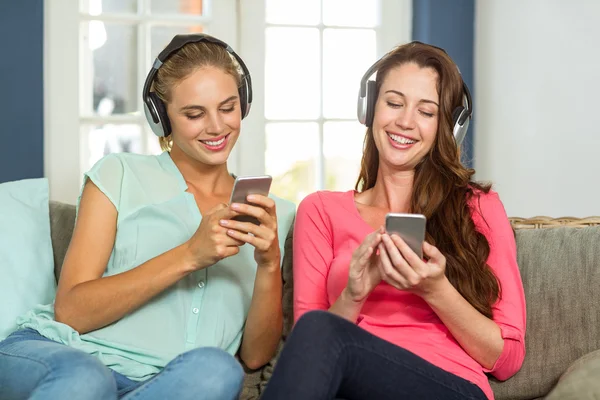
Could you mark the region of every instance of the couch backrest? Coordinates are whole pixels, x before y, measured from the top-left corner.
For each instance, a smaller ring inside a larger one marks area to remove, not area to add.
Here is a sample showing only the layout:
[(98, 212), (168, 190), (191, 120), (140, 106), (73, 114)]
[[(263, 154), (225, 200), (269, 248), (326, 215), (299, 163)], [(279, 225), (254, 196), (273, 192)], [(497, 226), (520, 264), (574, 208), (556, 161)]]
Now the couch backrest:
[(72, 235), (75, 222), (76, 210), (75, 206), (54, 201), (50, 201), (49, 209), (50, 215), (51, 234), (54, 259), (55, 276), (58, 282), (59, 275), (62, 268), (62, 264)]
[(565, 219), (538, 219), (527, 220), (513, 219), (513, 225), (516, 229), (518, 260), (525, 292), (527, 306), (526, 357), (521, 370), (509, 380), (501, 383), (491, 379), (491, 384), (497, 399), (531, 399), (546, 395), (556, 383), (561, 374), (579, 357), (600, 348), (600, 267), (600, 227), (596, 226), (600, 221), (597, 217), (587, 220)]
[[(547, 394), (570, 364), (581, 356), (600, 347), (600, 226), (587, 226), (598, 224), (600, 220), (545, 220), (525, 221), (513, 218), (513, 225), (516, 229), (518, 260), (526, 296), (527, 308), (526, 358), (522, 368), (514, 377), (505, 382), (498, 382), (492, 378), (491, 383), (497, 400), (514, 399), (533, 399)], [(50, 203), (51, 228), (56, 274), (58, 279), (64, 257), (71, 237), (75, 219), (75, 206), (54, 202)], [(292, 238), (291, 231), (286, 240), (286, 257), (283, 268), (284, 290), (283, 296), (284, 318), (284, 339), (289, 334), (293, 323)], [(262, 381), (252, 383), (262, 385), (272, 372), (273, 362), (262, 373)], [(539, 229), (539, 228), (557, 227), (554, 229)]]

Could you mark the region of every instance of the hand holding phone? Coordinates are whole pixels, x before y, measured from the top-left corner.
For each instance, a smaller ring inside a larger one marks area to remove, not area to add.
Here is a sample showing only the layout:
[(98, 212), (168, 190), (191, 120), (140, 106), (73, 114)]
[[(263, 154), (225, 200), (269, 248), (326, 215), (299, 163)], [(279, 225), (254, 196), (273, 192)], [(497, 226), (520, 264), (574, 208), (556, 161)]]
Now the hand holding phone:
[[(272, 177), (267, 175), (262, 176), (256, 176), (236, 177), (229, 204), (236, 203), (254, 205), (247, 201), (247, 195), (256, 194), (264, 196), (268, 196), (271, 184), (272, 184)], [(252, 216), (245, 215), (241, 215), (231, 218), (237, 221), (244, 222), (250, 222), (256, 225), (260, 225), (258, 219)]]
[(385, 221), (385, 229), (388, 234), (397, 234), (422, 260), (423, 256), (423, 243), (425, 239), (426, 225), (426, 217), (421, 214), (391, 213), (387, 213)]
[[(237, 177), (233, 189), (230, 200), (230, 207), (239, 214), (229, 220), (223, 220), (219, 223), (226, 228), (229, 236), (242, 242), (250, 244), (255, 248), (254, 257), (259, 267), (264, 266), (279, 268), (281, 259), (277, 229), (277, 219), (275, 201), (268, 196), (272, 180), (271, 176), (259, 176)], [(250, 195), (259, 195), (250, 202), (246, 199)], [(235, 202), (239, 207), (231, 207)]]

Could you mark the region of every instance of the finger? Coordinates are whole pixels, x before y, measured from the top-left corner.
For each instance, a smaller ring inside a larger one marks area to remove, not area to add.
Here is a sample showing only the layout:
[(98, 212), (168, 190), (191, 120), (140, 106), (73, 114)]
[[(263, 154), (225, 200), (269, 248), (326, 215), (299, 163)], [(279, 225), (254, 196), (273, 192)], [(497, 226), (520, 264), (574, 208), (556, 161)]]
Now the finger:
[(212, 213), (221, 210), (229, 208), (227, 207), (229, 206), (225, 203), (219, 203), (211, 209), (210, 208), (209, 213)]
[(413, 268), (409, 265), (400, 252), (396, 245), (392, 239), (388, 234), (384, 234), (382, 241), (384, 244), (389, 256), (393, 266), (411, 285), (415, 285), (419, 283), (420, 279), (419, 275), (415, 272)]
[[(376, 231), (367, 235), (363, 241), (359, 246), (353, 255), (356, 255), (357, 259), (361, 260), (365, 256), (366, 252), (370, 249), (369, 258), (373, 253), (377, 247), (381, 240), (381, 235)], [(365, 258), (368, 260), (368, 257)]]
[(256, 194), (252, 194), (247, 196), (247, 201), (251, 203), (259, 206), (266, 210), (269, 215), (276, 216), (276, 205), (274, 200), (266, 196)]
[(240, 203), (234, 203), (229, 207), (240, 214), (252, 216), (258, 219), (260, 223), (271, 227), (276, 226), (275, 218), (269, 214), (266, 210), (261, 207)]
[(253, 235), (237, 231), (232, 229), (227, 229), (227, 235), (242, 242), (247, 243), (251, 245), (257, 249), (261, 251), (267, 251), (270, 247), (273, 242), (270, 242), (262, 238), (254, 236)]
[(369, 260), (372, 255), (374, 251), (375, 250), (371, 247), (367, 247), (363, 254), (362, 255), (359, 260), (359, 264), (362, 266), (366, 265), (369, 261)]
[(392, 234), (391, 237), (392, 240), (402, 256), (408, 264), (421, 278), (425, 278), (427, 275), (428, 268), (421, 258), (415, 253), (401, 237), (395, 234)]
[(238, 246), (231, 246), (227, 247), (224, 253), (225, 254), (223, 258), (225, 258), (238, 254), (240, 250), (240, 247)]
[[(212, 214), (219, 219), (230, 219), (238, 215), (240, 215), (241, 214), (233, 210), (228, 206), (223, 207), (225, 208), (219, 207), (218, 209), (216, 208), (213, 209)], [(211, 213), (210, 211), (209, 214)]]
[(213, 231), (216, 235), (214, 238), (215, 242), (220, 245), (229, 246), (241, 246), (245, 244), (245, 243), (227, 234), (227, 229), (220, 226), (216, 226)]
[(221, 243), (226, 246), (237, 247), (241, 246), (245, 244), (246, 243), (233, 237), (232, 236), (227, 234), (227, 230), (225, 232), (224, 238)]
[(444, 257), (437, 247), (434, 246), (425, 241), (424, 240), (423, 247), (423, 251), (425, 256), (434, 261), (439, 261)]
[(380, 271), (384, 280), (389, 284), (400, 290), (404, 289), (409, 287), (408, 282), (406, 280), (393, 266), (388, 253), (384, 245), (385, 244), (380, 244), (379, 247), (380, 267)]
[(267, 226), (263, 225), (256, 225), (250, 222), (244, 222), (233, 220), (221, 220), (220, 225), (228, 229), (232, 229), (244, 234), (248, 233), (258, 238), (266, 241), (270, 246), (273, 242), (277, 240), (277, 233), (276, 228), (271, 228)]
[(378, 230), (373, 232), (369, 235), (369, 246), (372, 247), (376, 247), (381, 243), (382, 233)]
[(243, 233), (250, 233), (256, 236), (264, 238), (268, 238), (274, 234), (273, 230), (270, 229), (264, 226), (258, 226), (250, 222), (245, 222), (233, 220), (222, 219), (219, 221), (219, 225), (228, 229), (233, 229)]

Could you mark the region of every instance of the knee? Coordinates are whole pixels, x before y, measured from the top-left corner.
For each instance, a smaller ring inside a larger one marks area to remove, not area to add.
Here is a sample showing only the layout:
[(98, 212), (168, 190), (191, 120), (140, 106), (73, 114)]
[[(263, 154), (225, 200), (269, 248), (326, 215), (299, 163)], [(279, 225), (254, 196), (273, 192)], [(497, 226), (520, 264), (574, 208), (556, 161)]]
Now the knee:
[(301, 316), (296, 323), (292, 332), (293, 335), (299, 336), (308, 339), (313, 340), (317, 338), (321, 338), (328, 340), (338, 335), (343, 324), (348, 322), (340, 317), (329, 312), (317, 310), (318, 311), (310, 311)]
[(95, 395), (89, 398), (108, 399), (112, 398), (116, 395), (117, 389), (116, 382), (110, 369), (105, 366), (98, 360), (90, 356), (83, 358), (83, 357), (76, 360), (72, 360), (70, 364), (64, 366), (64, 373), (68, 374), (69, 380), (75, 393), (88, 393)]
[(240, 363), (230, 354), (218, 348), (210, 347), (206, 347), (189, 351), (181, 355), (179, 363), (184, 365), (184, 370), (193, 371), (196, 376), (203, 378), (200, 380), (194, 380), (194, 386), (197, 391), (203, 393), (203, 395), (210, 394), (207, 398), (214, 399), (237, 399), (241, 390), (244, 377), (244, 372)]

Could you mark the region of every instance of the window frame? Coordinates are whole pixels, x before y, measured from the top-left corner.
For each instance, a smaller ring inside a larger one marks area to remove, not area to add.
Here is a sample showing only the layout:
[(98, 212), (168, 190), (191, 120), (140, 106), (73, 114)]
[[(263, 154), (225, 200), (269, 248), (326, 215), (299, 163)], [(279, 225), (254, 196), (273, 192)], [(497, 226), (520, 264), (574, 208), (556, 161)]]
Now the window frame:
[[(301, 26), (290, 24), (273, 25), (266, 22), (266, 0), (260, 0), (261, 7), (256, 4), (260, 1), (252, 0), (240, 0), (240, 28), (239, 54), (243, 57), (253, 76), (255, 101), (252, 106), (252, 112), (245, 120), (245, 124), (239, 140), (239, 147), (244, 150), (240, 152), (238, 162), (240, 173), (248, 175), (261, 175), (265, 173), (265, 161), (266, 141), (265, 132), (267, 122), (317, 122), (319, 126), (319, 151), (320, 156), (317, 163), (317, 191), (324, 188), (325, 178), (323, 146), (323, 131), (324, 123), (328, 121), (352, 121), (348, 119), (325, 118), (321, 115), (318, 119), (294, 120), (268, 120), (265, 115), (265, 90), (264, 86), (265, 78), (265, 65), (266, 41), (265, 32), (267, 27), (274, 26)], [(396, 45), (407, 42), (412, 38), (412, 0), (379, 0), (381, 17), (379, 25), (373, 28), (359, 28), (376, 30), (376, 57), (379, 58)], [(333, 26), (325, 26), (322, 22), (317, 25), (301, 25), (302, 28), (315, 27), (319, 29), (321, 41), (323, 36), (323, 30)], [(340, 26), (341, 29), (356, 29), (352, 27)], [(359, 82), (355, 83), (358, 92)]]
[[(207, 11), (200, 16), (152, 14), (146, 13), (151, 0), (138, 0), (138, 13), (105, 13), (95, 16), (80, 11), (85, 1), (61, 0), (44, 0), (44, 174), (49, 180), (51, 200), (74, 204), (78, 198), (83, 180), (83, 174), (88, 167), (89, 151), (87, 134), (81, 134), (83, 125), (111, 123), (118, 124), (136, 124), (142, 127), (142, 153), (149, 153), (149, 140), (157, 140), (145, 120), (141, 95), (143, 84), (156, 55), (150, 54), (150, 31), (152, 26), (179, 26), (202, 25), (208, 33), (215, 35), (235, 48), (238, 40), (238, 25), (237, 0), (203, 0), (203, 9)], [(139, 95), (136, 99), (137, 114), (102, 116), (80, 114), (80, 100), (91, 98), (91, 94), (86, 92), (91, 86), (80, 85), (81, 74), (86, 72), (85, 61), (91, 58), (83, 55), (89, 51), (81, 29), (81, 22), (93, 20), (136, 25), (138, 39), (136, 83)], [(231, 168), (238, 168), (233, 158)]]

